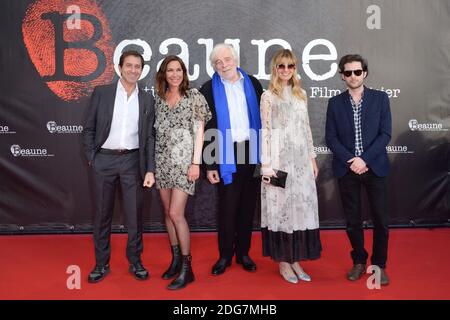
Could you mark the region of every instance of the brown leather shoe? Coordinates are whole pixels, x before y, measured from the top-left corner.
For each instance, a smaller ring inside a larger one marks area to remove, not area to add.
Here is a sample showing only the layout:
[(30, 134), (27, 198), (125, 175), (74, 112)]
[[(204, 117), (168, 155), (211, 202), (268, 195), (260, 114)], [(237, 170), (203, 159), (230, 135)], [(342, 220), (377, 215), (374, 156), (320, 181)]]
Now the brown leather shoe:
[(380, 268), (380, 284), (383, 285), (389, 285), (389, 283), (390, 281), (388, 276), (385, 270), (386, 269)]
[(348, 273), (347, 275), (347, 279), (351, 281), (355, 281), (361, 278), (362, 274), (364, 274), (366, 271), (366, 265), (364, 264), (355, 264), (352, 268)]

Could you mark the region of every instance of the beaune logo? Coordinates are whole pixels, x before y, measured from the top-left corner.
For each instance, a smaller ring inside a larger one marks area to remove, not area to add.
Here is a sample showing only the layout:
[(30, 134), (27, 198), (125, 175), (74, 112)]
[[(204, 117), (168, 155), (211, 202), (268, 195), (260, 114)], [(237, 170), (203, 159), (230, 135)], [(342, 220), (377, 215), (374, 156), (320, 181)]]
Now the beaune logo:
[(114, 47), (108, 22), (104, 14), (94, 0), (75, 0), (71, 1), (59, 0), (37, 0), (28, 7), (22, 24), (23, 39), (31, 60), (39, 74), (50, 89), (60, 98), (65, 101), (73, 101), (89, 95), (95, 86), (111, 82), (114, 75), (112, 60)]
[(316, 154), (332, 154), (331, 148), (330, 150), (327, 146), (314, 146), (314, 150)]
[(23, 157), (50, 157), (54, 156), (53, 154), (49, 154), (46, 148), (23, 148), (19, 145), (17, 144), (13, 144), (15, 145), (11, 145), (10, 150), (13, 156), (16, 157), (22, 156)]
[(12, 145), (10, 149), (12, 154), (16, 157), (20, 155), (20, 146), (18, 145)]
[[(390, 145), (386, 147), (386, 149), (387, 153), (394, 154), (400, 153), (405, 154), (410, 154), (414, 153), (414, 151), (408, 150), (407, 146)], [(325, 146), (314, 146), (314, 150), (316, 154), (332, 154), (332, 150)]]
[(412, 154), (415, 152), (407, 149), (409, 148), (406, 146), (394, 145), (390, 145), (386, 147), (386, 150), (388, 154)]
[(448, 128), (444, 128), (442, 124), (443, 123), (420, 123), (415, 119), (411, 119), (408, 123), (409, 127), (411, 131), (448, 131)]
[(59, 125), (54, 121), (48, 121), (46, 126), (49, 132), (53, 134), (54, 133), (58, 133), (75, 134), (82, 133), (83, 129), (83, 126), (79, 125)]
[(11, 130), (9, 127), (9, 126), (4, 125), (0, 125), (0, 134), (15, 134), (16, 132)]

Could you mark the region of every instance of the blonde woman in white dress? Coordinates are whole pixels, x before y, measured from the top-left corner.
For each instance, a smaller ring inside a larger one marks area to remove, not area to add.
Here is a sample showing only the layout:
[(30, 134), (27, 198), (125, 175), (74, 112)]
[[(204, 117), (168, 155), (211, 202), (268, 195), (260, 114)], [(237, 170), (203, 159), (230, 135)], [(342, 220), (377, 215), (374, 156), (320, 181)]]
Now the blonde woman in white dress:
[(299, 261), (319, 258), (322, 250), (319, 231), (318, 204), (315, 180), (318, 174), (318, 170), (308, 115), (306, 93), (301, 87), (297, 72), (298, 61), (292, 51), (287, 49), (282, 49), (275, 54), (271, 62), (271, 77), (268, 90), (264, 92), (261, 98), (261, 113), (263, 134), (261, 166), (261, 174), (267, 177), (275, 176), (275, 170), (281, 170), (288, 173), (285, 188), (276, 187), (267, 182), (262, 184), (261, 226), (263, 245), (263, 255), (268, 256), (278, 263), (281, 276), (290, 283), (298, 283), (298, 280), (311, 281), (311, 277), (300, 266)]

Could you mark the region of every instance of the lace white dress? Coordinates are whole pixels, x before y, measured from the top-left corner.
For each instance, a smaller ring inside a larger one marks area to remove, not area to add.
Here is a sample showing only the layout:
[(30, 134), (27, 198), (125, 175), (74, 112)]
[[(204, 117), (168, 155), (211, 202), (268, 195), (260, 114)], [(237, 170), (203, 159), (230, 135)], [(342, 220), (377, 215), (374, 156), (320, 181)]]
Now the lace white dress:
[(285, 189), (262, 183), (261, 196), (262, 201), (261, 212), (261, 225), (263, 244), (263, 256), (269, 256), (277, 262), (283, 261), (291, 263), (302, 260), (319, 258), (322, 249), (320, 240), (319, 229), (318, 204), (316, 187), (311, 159), (316, 157), (314, 150), (306, 103), (292, 95), (292, 87), (286, 86), (283, 92), (283, 100), (268, 90), (261, 96), (262, 140), (262, 162), (275, 170), (282, 170), (288, 173)]

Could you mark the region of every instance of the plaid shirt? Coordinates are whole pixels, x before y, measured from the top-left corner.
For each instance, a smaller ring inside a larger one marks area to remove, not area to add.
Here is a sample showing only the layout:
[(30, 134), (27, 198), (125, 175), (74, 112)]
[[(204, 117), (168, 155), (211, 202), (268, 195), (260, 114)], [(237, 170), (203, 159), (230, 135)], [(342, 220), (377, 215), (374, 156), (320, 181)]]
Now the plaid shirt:
[(358, 103), (355, 103), (351, 95), (350, 96), (350, 101), (352, 106), (355, 130), (355, 156), (360, 157), (363, 152), (362, 134), (361, 125), (361, 112), (363, 100), (363, 95)]

